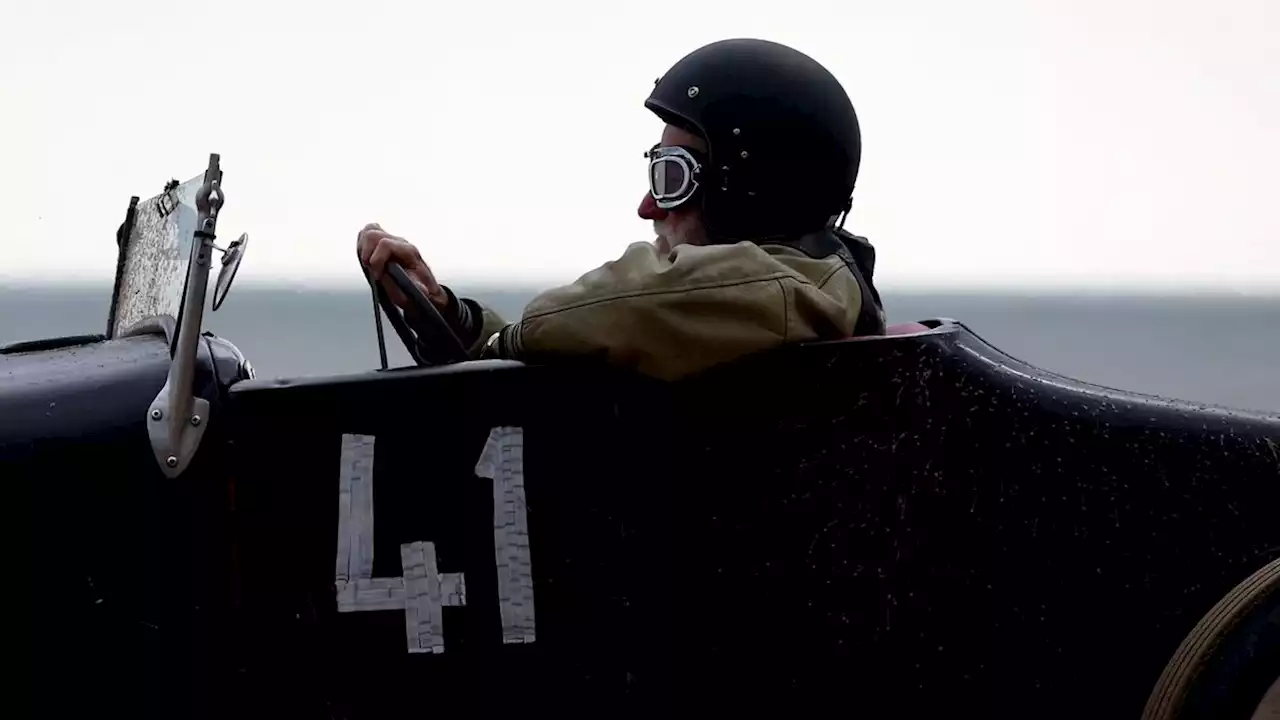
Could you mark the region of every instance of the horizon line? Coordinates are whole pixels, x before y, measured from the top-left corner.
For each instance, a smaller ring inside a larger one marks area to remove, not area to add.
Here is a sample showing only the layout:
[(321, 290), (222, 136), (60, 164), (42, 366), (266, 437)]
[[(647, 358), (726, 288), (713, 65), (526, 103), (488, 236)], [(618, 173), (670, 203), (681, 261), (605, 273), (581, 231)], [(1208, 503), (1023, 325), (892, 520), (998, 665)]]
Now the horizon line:
[[(1028, 280), (1021, 282), (985, 282), (951, 283), (918, 281), (877, 283), (877, 289), (883, 294), (918, 295), (1004, 295), (1060, 297), (1073, 295), (1093, 297), (1220, 297), (1262, 299), (1280, 299), (1280, 285), (1248, 284), (1243, 287), (1217, 284), (1195, 283), (1113, 281), (1105, 283), (1036, 282)], [(368, 288), (364, 282), (330, 276), (309, 278), (288, 277), (272, 279), (246, 278), (235, 283), (231, 290), (280, 291), (350, 292)], [(110, 288), (115, 282), (111, 277), (22, 278), (0, 275), (0, 290), (37, 290)], [(449, 285), (467, 291), (496, 291), (535, 294), (564, 283), (551, 280), (539, 282), (531, 280), (519, 281), (494, 278), (469, 278)]]

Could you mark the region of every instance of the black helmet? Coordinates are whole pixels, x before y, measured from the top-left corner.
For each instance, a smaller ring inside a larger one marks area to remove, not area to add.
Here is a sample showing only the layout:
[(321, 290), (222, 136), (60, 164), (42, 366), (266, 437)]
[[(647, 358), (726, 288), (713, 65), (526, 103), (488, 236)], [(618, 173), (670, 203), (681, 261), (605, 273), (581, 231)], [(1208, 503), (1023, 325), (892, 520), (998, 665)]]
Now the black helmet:
[(695, 133), (708, 141), (709, 159), (698, 178), (707, 227), (714, 241), (729, 242), (798, 235), (822, 229), (831, 218), (848, 209), (860, 162), (860, 131), (855, 111), (845, 90), (829, 71), (805, 54), (784, 45), (757, 39), (730, 39), (703, 46), (681, 59), (657, 82), (645, 105), (667, 123)]

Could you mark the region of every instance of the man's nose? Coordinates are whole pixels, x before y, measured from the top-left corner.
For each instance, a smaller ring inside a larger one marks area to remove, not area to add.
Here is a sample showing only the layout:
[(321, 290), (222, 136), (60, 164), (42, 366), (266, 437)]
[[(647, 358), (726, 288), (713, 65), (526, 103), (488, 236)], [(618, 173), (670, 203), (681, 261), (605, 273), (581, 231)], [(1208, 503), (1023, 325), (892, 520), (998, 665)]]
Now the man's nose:
[(638, 214), (641, 219), (652, 221), (660, 221), (665, 219), (668, 215), (667, 211), (657, 206), (656, 201), (650, 192), (646, 192), (638, 208)]

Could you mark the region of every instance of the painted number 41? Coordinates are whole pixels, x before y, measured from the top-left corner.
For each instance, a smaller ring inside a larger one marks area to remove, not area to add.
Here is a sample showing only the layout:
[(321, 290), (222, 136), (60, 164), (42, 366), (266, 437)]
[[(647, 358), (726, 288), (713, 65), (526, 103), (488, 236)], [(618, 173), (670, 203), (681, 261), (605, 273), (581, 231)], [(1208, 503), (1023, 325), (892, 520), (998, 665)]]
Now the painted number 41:
[[(422, 541), (400, 545), (402, 577), (372, 577), (374, 555), (373, 470), (375, 437), (363, 435), (342, 435), (337, 556), (335, 585), (338, 612), (404, 611), (409, 653), (444, 653), (442, 607), (467, 605), (464, 573), (441, 573), (438, 568), (434, 542)], [(475, 469), (476, 476), (492, 483), (494, 503), (493, 525), (499, 606), (504, 644), (535, 642), (534, 600), (523, 471), (523, 433), (520, 427), (500, 427), (492, 429)]]

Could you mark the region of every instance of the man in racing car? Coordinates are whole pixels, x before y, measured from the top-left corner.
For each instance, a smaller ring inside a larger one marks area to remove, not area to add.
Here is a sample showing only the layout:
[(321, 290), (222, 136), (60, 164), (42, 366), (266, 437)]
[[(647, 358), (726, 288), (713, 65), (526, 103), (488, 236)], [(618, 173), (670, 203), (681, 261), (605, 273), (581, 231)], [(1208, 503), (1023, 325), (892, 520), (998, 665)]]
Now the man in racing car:
[(650, 188), (639, 205), (639, 217), (653, 222), (657, 237), (652, 243), (634, 242), (619, 258), (585, 274), (571, 284), (543, 292), (529, 303), (519, 321), (509, 324), (474, 300), (459, 297), (437, 280), (415, 246), (372, 223), (360, 231), (357, 241), (359, 259), (396, 305), (412, 313), (412, 305), (383, 271), (389, 259), (400, 264), (475, 356), (529, 360), (590, 355), (661, 379), (676, 379), (739, 357), (785, 344), (885, 334), (884, 312), (872, 278), (876, 253), (867, 241), (842, 230), (860, 164), (860, 131), (854, 108), (840, 83), (819, 63), (792, 48), (763, 40), (739, 39), (711, 43), (682, 58), (658, 81), (645, 104), (666, 123), (660, 141), (647, 152)]

